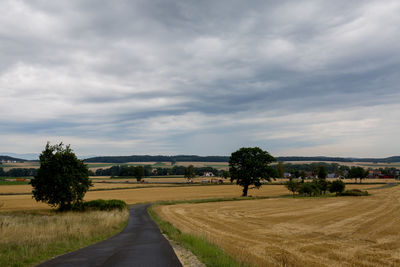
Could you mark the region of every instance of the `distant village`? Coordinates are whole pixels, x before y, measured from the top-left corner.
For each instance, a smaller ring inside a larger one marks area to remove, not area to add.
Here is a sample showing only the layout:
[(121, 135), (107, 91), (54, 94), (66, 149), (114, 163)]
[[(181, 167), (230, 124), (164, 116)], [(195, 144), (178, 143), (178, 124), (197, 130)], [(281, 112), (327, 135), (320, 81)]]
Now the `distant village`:
[(19, 161), (13, 160), (1, 160), (1, 162), (2, 164), (7, 163), (16, 163)]

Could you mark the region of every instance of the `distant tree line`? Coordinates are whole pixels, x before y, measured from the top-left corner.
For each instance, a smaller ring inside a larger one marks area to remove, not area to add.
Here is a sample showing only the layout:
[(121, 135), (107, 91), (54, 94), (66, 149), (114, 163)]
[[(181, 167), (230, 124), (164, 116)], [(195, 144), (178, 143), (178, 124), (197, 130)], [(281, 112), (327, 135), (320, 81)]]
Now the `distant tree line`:
[[(143, 165), (143, 177), (152, 176), (156, 176), (179, 175), (185, 175), (186, 173), (187, 167), (183, 166), (174, 166), (171, 168), (163, 168), (159, 167), (157, 168), (152, 168), (151, 165)], [(116, 165), (110, 168), (104, 169), (97, 169), (95, 172), (91, 171), (90, 175), (97, 176), (122, 176), (120, 177), (134, 176), (135, 170), (135, 166)], [(214, 176), (222, 176), (223, 171), (210, 167), (193, 167), (193, 171), (196, 176), (202, 176), (206, 172), (213, 173)]]
[(339, 162), (368, 162), (381, 163), (385, 163), (400, 162), (400, 156), (395, 156), (384, 158), (352, 158), (330, 157), (322, 157), (324, 156), (316, 157), (309, 157), (293, 156), (289, 156), (287, 157), (276, 157), (277, 162), (278, 161), (312, 161)]
[[(344, 175), (342, 174), (350, 170), (350, 167), (342, 165), (340, 165), (337, 163), (328, 163), (322, 162), (307, 164), (300, 164), (284, 163), (279, 162), (278, 164), (274, 166), (277, 170), (279, 175), (278, 177), (282, 177), (283, 172), (290, 173), (293, 176), (297, 178), (301, 176), (299, 176), (300, 171), (311, 172), (313, 176), (317, 176), (322, 166), (326, 172), (330, 173), (334, 173), (338, 176)], [(282, 170), (283, 167), (283, 171)]]
[(96, 157), (85, 159), (85, 162), (92, 163), (116, 163), (139, 162), (173, 162), (171, 163), (180, 162), (228, 162), (229, 157), (223, 156), (204, 156), (188, 155), (166, 156), (135, 155), (130, 156), (112, 156)]
[[(180, 162), (229, 162), (229, 156), (208, 156), (186, 155), (165, 156), (159, 155), (155, 156), (147, 155), (133, 155), (131, 156), (108, 156), (94, 157), (86, 159), (85, 158), (85, 162), (92, 163), (116, 163), (139, 162), (173, 162), (171, 163)], [(384, 158), (352, 158), (330, 157), (312, 157), (290, 156), (284, 157), (276, 157), (276, 161), (285, 161), (283, 162), (293, 161), (336, 162), (366, 162), (383, 163), (400, 162), (400, 156), (396, 156)]]
[(335, 177), (348, 178), (363, 179), (369, 176), (369, 171), (373, 171), (381, 175), (386, 176), (392, 176), (397, 179), (399, 170), (395, 168), (377, 168), (373, 169), (371, 168), (365, 169), (359, 166), (348, 166), (340, 165), (337, 163), (327, 163), (323, 162), (307, 164), (297, 164), (278, 162), (279, 163), (273, 166), (276, 172), (274, 177), (279, 178), (283, 178), (285, 173), (289, 173), (292, 178), (301, 178), (303, 179), (311, 176), (314, 177), (326, 176), (329, 173), (333, 173)]
[(27, 177), (36, 175), (38, 170), (33, 168), (15, 168), (11, 169), (8, 171), (4, 171), (4, 170), (1, 166), (0, 168), (0, 177)]
[[(289, 179), (289, 181), (285, 182), (285, 185), (289, 191), (291, 191), (295, 198), (295, 193), (305, 196), (315, 196), (326, 195), (328, 191), (336, 194), (336, 196), (342, 195), (343, 196), (364, 196), (369, 195), (367, 191), (364, 191), (356, 189), (349, 190), (345, 191), (345, 187), (346, 187), (345, 183), (341, 180), (328, 181), (323, 177), (319, 177), (318, 179), (314, 179), (310, 182), (303, 182), (305, 181), (300, 182), (293, 179)], [(362, 168), (360, 167), (354, 167), (357, 168)]]

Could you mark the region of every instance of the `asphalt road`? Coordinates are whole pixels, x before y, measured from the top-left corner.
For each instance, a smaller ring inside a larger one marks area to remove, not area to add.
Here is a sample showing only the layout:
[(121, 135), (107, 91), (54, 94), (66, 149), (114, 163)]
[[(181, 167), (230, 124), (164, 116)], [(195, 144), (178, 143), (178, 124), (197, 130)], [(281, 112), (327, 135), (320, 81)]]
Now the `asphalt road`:
[(39, 264), (40, 267), (53, 267), (57, 266), (74, 267), (97, 266), (141, 266), (145, 267), (160, 266), (182, 266), (169, 243), (160, 232), (159, 228), (150, 218), (146, 210), (149, 204), (134, 205), (130, 210), (130, 216), (128, 224), (121, 233), (106, 240), (70, 253), (59, 256), (51, 260)]

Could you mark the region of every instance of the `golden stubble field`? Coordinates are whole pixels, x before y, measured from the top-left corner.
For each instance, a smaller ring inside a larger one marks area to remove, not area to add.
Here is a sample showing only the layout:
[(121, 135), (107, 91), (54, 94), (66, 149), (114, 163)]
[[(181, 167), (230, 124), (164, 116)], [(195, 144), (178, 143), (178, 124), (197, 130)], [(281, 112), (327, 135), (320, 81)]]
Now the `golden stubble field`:
[[(94, 186), (89, 188), (91, 189), (89, 190), (107, 189), (124, 188), (130, 187), (128, 188), (152, 186), (149, 184), (139, 184), (133, 183), (135, 184), (121, 183), (98, 183), (94, 182), (93, 184)], [(32, 186), (28, 184), (24, 185), (1, 185), (0, 188), (0, 194), (25, 193), (31, 193), (32, 191)]]
[(177, 228), (184, 232), (191, 233), (208, 238), (211, 242), (216, 244), (236, 259), (258, 266), (400, 266), (400, 186), (369, 191), (374, 195), (366, 197), (351, 197), (302, 199), (280, 198), (258, 200), (163, 206), (156, 207), (156, 211), (163, 219), (173, 223)]
[[(88, 191), (84, 200), (105, 199), (119, 199), (124, 201), (129, 204), (169, 200), (181, 200), (202, 199), (226, 197), (239, 197), (242, 192), (242, 188), (236, 185), (191, 186), (173, 187), (166, 186), (154, 187), (150, 185), (146, 188), (129, 189), (96, 191)], [(33, 200), (31, 195), (0, 195), (0, 211), (7, 211), (28, 209), (49, 209), (48, 204), (38, 203)], [(249, 195), (258, 196), (278, 196), (291, 193), (283, 186), (279, 185), (264, 186), (260, 189), (255, 189), (249, 190)], [(370, 188), (372, 185), (364, 185), (362, 186), (354, 186), (357, 188)], [(19, 189), (22, 185), (16, 185), (14, 190), (27, 190), (27, 188), (23, 189)], [(115, 185), (111, 184), (105, 184), (108, 186), (126, 186), (122, 184)], [(4, 190), (4, 186), (0, 186), (0, 193)], [(134, 184), (131, 187), (139, 186), (143, 186)], [(352, 185), (347, 188), (352, 188)]]

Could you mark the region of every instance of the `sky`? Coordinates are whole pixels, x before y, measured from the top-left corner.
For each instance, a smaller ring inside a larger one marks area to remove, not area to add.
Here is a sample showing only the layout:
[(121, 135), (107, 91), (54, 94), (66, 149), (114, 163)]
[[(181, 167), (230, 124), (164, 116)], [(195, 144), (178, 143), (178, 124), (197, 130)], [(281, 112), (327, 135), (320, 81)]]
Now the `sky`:
[(78, 155), (168, 155), (185, 154), (208, 155), (229, 155), (241, 147), (258, 146), (276, 156), (290, 156), (386, 157), (400, 154), (400, 52), (400, 0), (280, 1), (145, 0), (81, 1), (2, 0), (0, 6), (0, 151), (18, 153), (40, 153), (48, 142), (69, 144)]

